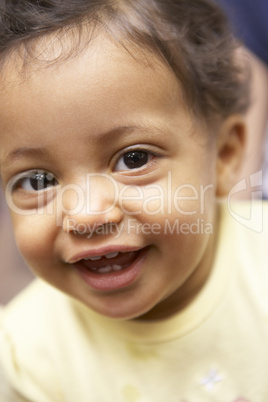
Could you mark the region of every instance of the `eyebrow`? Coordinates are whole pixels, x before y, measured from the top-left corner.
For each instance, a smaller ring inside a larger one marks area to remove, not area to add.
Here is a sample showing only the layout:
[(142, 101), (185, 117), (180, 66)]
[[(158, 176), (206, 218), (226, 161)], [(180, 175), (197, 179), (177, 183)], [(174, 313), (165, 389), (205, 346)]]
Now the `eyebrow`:
[(14, 150), (6, 156), (0, 165), (0, 169), (3, 170), (13, 163), (17, 160), (28, 157), (35, 158), (33, 159), (38, 159), (42, 158), (47, 154), (44, 148), (38, 147), (22, 147)]
[(131, 134), (137, 131), (141, 132), (142, 133), (146, 133), (147, 138), (151, 137), (150, 136), (150, 132), (154, 137), (153, 133), (157, 133), (162, 136), (165, 135), (170, 135), (173, 133), (167, 127), (163, 127), (154, 125), (149, 123), (150, 124), (135, 125), (123, 126), (119, 126), (111, 129), (106, 132), (102, 133), (99, 133), (95, 136), (97, 137), (104, 141), (112, 141), (117, 138), (123, 136)]

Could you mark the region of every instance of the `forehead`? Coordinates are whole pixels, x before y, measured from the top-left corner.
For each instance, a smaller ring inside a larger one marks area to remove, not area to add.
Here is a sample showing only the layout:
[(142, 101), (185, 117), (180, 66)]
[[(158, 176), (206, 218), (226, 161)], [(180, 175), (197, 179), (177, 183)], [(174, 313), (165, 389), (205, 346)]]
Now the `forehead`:
[(0, 88), (1, 93), (0, 100), (0, 142), (1, 146), (0, 155), (8, 148), (18, 141), (21, 147), (27, 146), (31, 142), (37, 145), (41, 142), (45, 144), (55, 140), (56, 136), (61, 137), (64, 143), (69, 136), (77, 135), (77, 129), (81, 136), (96, 135), (100, 132), (111, 131), (113, 127), (132, 124), (153, 120), (156, 125), (158, 120), (167, 120), (176, 113), (184, 119), (187, 114), (179, 83), (173, 73), (154, 56), (150, 55), (145, 59), (141, 53), (132, 54), (121, 45), (115, 43), (105, 36), (100, 35), (93, 40), (76, 56), (63, 61), (52, 63), (58, 56), (60, 51), (54, 42), (52, 47), (47, 46), (42, 54), (42, 63), (34, 59), (24, 66), (21, 58), (14, 53), (6, 65)]
[[(162, 104), (172, 104), (176, 105), (182, 98), (181, 88), (173, 72), (152, 54), (145, 56), (134, 48), (128, 51), (120, 44), (112, 41), (106, 36), (100, 34), (76, 55), (66, 60), (58, 58), (62, 50), (62, 44), (48, 40), (47, 44), (42, 40), (39, 45), (43, 49), (40, 58), (33, 58), (24, 64), (23, 59), (14, 52), (5, 66), (2, 77), (0, 87), (1, 95), (0, 99), (1, 111), (19, 114), (21, 109), (32, 107), (32, 112), (38, 104), (51, 110), (53, 102), (53, 97), (64, 101), (66, 107), (74, 101), (80, 102), (81, 109), (83, 105), (83, 98), (89, 101), (88, 94), (92, 93), (92, 107), (96, 104), (95, 100), (102, 99), (107, 101), (111, 100), (111, 91), (120, 91), (122, 98), (120, 103), (124, 104), (126, 98), (134, 97), (146, 98), (146, 104), (149, 100), (150, 91), (154, 90), (154, 95), (161, 93), (161, 96), (150, 99), (150, 102), (158, 101)], [(69, 45), (68, 36), (65, 38), (67, 50)], [(37, 55), (38, 46), (34, 48)], [(22, 93), (24, 97), (18, 96)]]

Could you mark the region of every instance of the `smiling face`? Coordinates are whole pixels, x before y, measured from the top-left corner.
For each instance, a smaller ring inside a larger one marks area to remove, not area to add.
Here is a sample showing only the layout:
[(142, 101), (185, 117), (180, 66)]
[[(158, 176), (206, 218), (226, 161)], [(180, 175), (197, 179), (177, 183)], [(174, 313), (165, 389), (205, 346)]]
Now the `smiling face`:
[(215, 218), (216, 212), (215, 201), (216, 141), (212, 140), (202, 124), (195, 124), (184, 103), (179, 83), (173, 74), (157, 60), (150, 65), (135, 59), (121, 47), (99, 37), (83, 53), (67, 62), (40, 69), (33, 64), (26, 80), (11, 65), (1, 92), (0, 119), (1, 123), (0, 154), (2, 180), (8, 191), (15, 234), (18, 246), (29, 266), (38, 276), (102, 314), (112, 317), (127, 319), (140, 317), (156, 319), (170, 315), (181, 308), (193, 298), (204, 283), (211, 267), (216, 229)]

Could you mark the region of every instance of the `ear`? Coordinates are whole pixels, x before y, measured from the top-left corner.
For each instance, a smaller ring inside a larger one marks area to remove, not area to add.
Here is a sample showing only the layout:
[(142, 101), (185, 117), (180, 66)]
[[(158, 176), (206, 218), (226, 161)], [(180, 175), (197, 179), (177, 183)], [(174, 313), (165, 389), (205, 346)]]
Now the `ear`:
[(217, 196), (222, 197), (226, 196), (235, 183), (237, 182), (240, 168), (243, 160), (246, 141), (246, 125), (243, 116), (239, 115), (232, 115), (223, 122), (218, 135), (217, 160)]

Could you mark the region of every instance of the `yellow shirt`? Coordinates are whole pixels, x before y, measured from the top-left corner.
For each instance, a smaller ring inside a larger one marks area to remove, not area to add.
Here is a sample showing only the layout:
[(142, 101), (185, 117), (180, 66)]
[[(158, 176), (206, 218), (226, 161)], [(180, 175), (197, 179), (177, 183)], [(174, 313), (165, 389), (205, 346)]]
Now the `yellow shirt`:
[(0, 361), (13, 389), (14, 401), (51, 402), (234, 402), (268, 402), (268, 394), (268, 205), (264, 205), (263, 214), (264, 229), (260, 234), (250, 230), (234, 219), (226, 209), (222, 209), (219, 241), (214, 266), (208, 281), (202, 290), (189, 306), (171, 318), (155, 322), (117, 321), (98, 315), (83, 305), (38, 280), (14, 300), (2, 313), (0, 327)]

